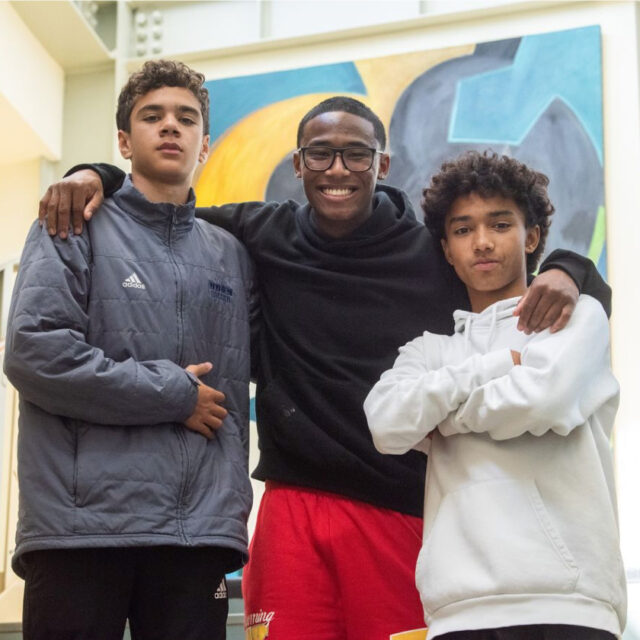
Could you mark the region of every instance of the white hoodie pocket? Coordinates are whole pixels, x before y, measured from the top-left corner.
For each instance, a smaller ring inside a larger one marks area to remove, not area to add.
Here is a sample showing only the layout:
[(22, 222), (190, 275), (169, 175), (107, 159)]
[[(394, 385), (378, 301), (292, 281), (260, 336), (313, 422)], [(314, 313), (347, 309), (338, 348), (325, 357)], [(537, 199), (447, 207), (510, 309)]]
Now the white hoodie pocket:
[(574, 559), (552, 522), (533, 480), (527, 481), (499, 480), (467, 485), (444, 497), (419, 557), (416, 572), (416, 580), (426, 612), (432, 613), (444, 606), (468, 599), (507, 594), (567, 593), (574, 590), (580, 572)]

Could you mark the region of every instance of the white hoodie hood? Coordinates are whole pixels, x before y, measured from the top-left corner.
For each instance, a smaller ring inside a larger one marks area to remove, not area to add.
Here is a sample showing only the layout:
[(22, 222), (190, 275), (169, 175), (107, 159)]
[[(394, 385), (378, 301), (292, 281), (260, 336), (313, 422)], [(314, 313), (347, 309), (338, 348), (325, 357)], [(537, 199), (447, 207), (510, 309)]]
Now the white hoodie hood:
[[(520, 298), (516, 297), (497, 302), (480, 313), (463, 310), (458, 310), (454, 312), (455, 333), (463, 335), (465, 347), (469, 353), (487, 353), (495, 349), (494, 341), (500, 326), (507, 326), (511, 328), (516, 322), (513, 313)], [(524, 345), (525, 339), (516, 341)]]

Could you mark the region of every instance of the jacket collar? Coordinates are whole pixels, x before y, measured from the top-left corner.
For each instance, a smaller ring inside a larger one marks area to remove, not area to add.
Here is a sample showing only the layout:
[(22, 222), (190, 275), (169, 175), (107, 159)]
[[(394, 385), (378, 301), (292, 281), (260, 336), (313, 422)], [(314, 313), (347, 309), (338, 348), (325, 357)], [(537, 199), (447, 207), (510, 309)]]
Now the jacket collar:
[(117, 205), (134, 219), (157, 232), (163, 237), (167, 237), (168, 232), (175, 236), (189, 232), (193, 226), (195, 218), (195, 195), (193, 189), (189, 190), (188, 200), (185, 204), (177, 205), (170, 203), (162, 203), (150, 202), (132, 183), (131, 176), (127, 175), (122, 186), (113, 196), (114, 201)]

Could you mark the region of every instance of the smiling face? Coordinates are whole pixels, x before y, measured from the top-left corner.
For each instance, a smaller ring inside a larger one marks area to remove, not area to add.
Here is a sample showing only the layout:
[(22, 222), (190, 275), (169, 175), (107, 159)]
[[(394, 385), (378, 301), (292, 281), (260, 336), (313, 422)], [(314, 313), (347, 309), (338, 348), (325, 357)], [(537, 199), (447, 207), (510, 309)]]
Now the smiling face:
[[(389, 156), (384, 153), (376, 154), (372, 167), (365, 172), (352, 172), (345, 168), (341, 155), (337, 155), (331, 167), (324, 171), (311, 171), (305, 167), (300, 152), (294, 152), (294, 161), (295, 175), (302, 178), (305, 192), (313, 211), (314, 220), (320, 231), (332, 237), (343, 237), (359, 227), (372, 213), (373, 196), (377, 179), (386, 177), (389, 167)], [(325, 146), (337, 148), (351, 147), (380, 148), (374, 134), (373, 124), (364, 118), (345, 112), (325, 112), (308, 121), (304, 127), (300, 147)]]
[(526, 228), (524, 214), (513, 200), (499, 196), (484, 198), (475, 193), (459, 197), (454, 201), (445, 218), (445, 237), (442, 241), (445, 256), (467, 288), (473, 311), (478, 313), (498, 300), (524, 295), (527, 286), (526, 255), (534, 251), (540, 238), (540, 230), (538, 226)]
[(197, 163), (207, 160), (209, 136), (203, 136), (203, 120), (198, 99), (189, 89), (178, 87), (161, 87), (145, 94), (137, 100), (131, 113), (129, 133), (120, 129), (118, 133), (119, 148), (124, 158), (131, 160), (134, 183), (162, 184), (189, 188)]

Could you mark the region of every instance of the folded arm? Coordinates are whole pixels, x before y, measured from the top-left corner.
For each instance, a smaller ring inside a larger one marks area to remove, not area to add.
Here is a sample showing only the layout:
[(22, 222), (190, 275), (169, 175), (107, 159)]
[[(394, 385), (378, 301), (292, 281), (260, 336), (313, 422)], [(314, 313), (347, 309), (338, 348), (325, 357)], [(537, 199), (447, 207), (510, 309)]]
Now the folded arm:
[(558, 334), (543, 333), (533, 337), (521, 353), (521, 365), (512, 367), (505, 375), (488, 381), (474, 389), (456, 411), (440, 425), (439, 430), (444, 435), (473, 432), (487, 432), (492, 438), (500, 440), (518, 437), (527, 432), (540, 436), (550, 430), (560, 435), (567, 435), (575, 428), (583, 424), (600, 407), (608, 401), (617, 403), (618, 385), (609, 368), (608, 322), (600, 305), (590, 297), (581, 297), (581, 301), (566, 328)]
[(376, 448), (383, 453), (401, 454), (416, 446), (451, 412), (457, 409), (480, 384), (504, 374), (513, 367), (511, 352), (507, 349), (470, 357), (458, 364), (442, 366), (442, 361), (446, 359), (440, 352), (443, 338), (428, 333), (401, 348), (393, 367), (382, 375), (365, 400), (364, 408)]

